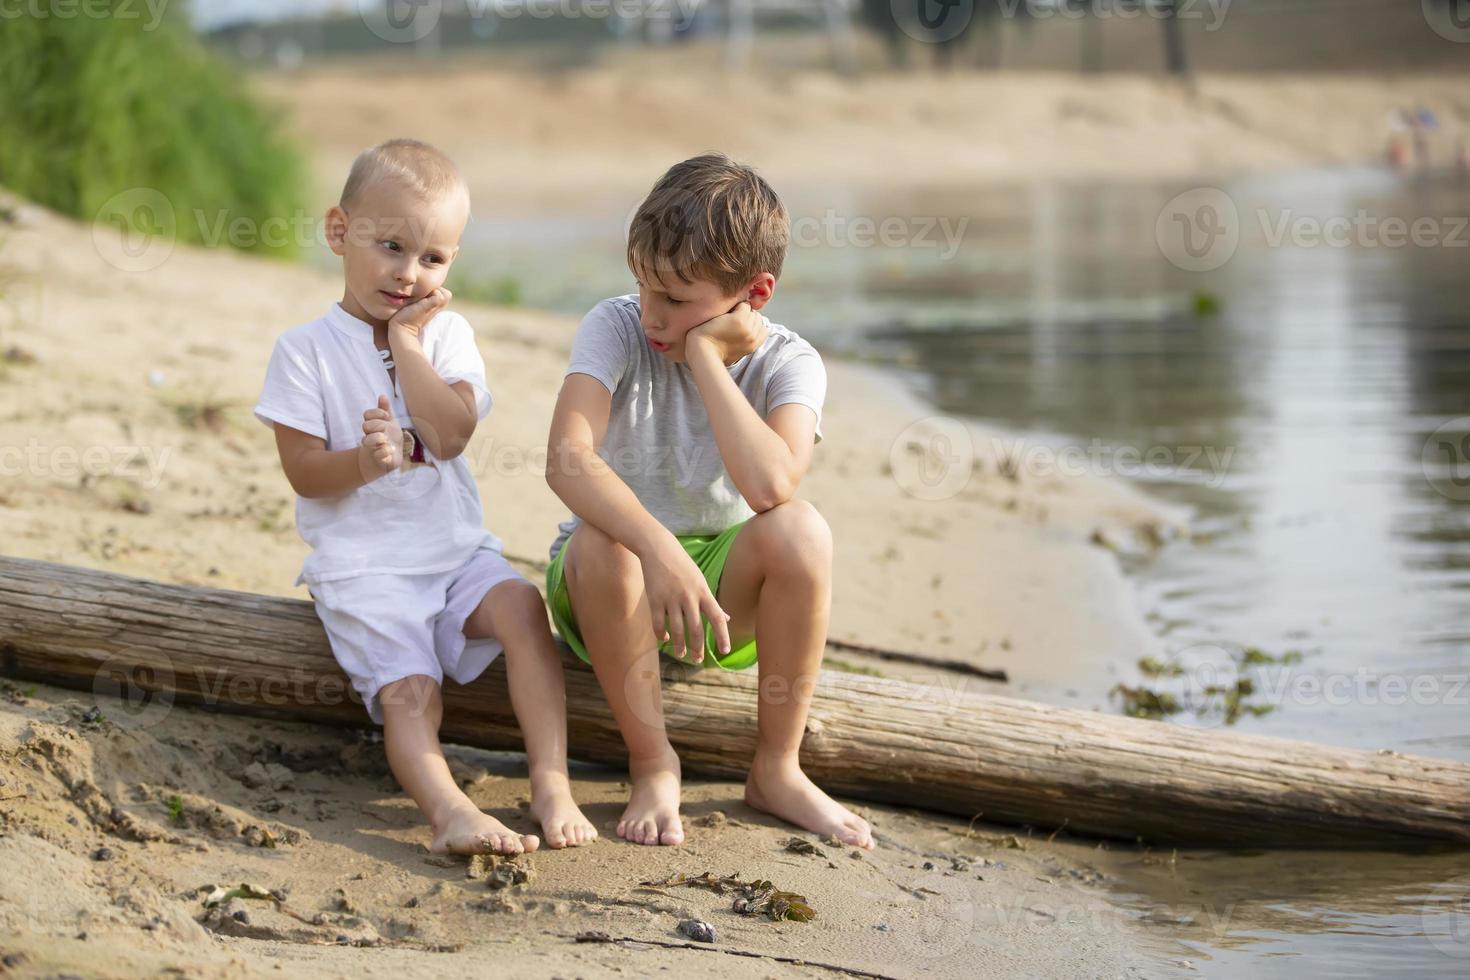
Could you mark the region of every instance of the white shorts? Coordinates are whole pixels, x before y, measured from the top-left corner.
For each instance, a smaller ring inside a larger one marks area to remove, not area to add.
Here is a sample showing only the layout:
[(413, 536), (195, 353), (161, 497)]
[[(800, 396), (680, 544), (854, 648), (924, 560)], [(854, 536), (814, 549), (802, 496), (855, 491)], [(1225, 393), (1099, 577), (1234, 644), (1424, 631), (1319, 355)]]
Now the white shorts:
[(487, 668), (504, 648), (498, 639), (466, 639), (463, 625), (491, 589), (507, 580), (525, 581), (496, 549), (480, 548), (460, 568), (438, 573), (409, 575), (374, 574), (314, 583), (309, 587), (336, 660), (349, 677), (374, 723), (385, 723), (378, 693), (383, 686), (410, 675), (428, 675), (441, 685), (445, 676), (461, 684), (469, 684)]

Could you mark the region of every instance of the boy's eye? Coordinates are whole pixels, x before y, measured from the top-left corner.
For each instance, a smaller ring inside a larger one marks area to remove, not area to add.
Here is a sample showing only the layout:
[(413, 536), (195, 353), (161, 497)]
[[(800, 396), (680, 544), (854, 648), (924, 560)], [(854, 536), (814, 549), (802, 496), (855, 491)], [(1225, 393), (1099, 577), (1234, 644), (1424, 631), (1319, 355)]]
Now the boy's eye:
[(674, 297), (667, 297), (667, 301), (672, 305), (680, 305), (686, 301), (673, 298)]
[(425, 257), (430, 264), (441, 264), (443, 261), (442, 257), (436, 254), (431, 254)]
[(400, 247), (398, 243), (394, 241), (384, 241), (382, 244), (391, 251), (399, 251)]

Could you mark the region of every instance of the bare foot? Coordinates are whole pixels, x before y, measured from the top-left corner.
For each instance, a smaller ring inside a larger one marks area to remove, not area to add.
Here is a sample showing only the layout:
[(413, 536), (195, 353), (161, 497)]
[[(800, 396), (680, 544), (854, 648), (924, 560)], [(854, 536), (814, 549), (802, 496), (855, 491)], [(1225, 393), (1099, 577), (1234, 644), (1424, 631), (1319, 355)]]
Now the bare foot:
[(683, 842), (684, 834), (678, 811), (680, 800), (680, 768), (677, 756), (671, 750), (668, 756), (652, 762), (635, 763), (630, 760), (631, 791), (629, 803), (617, 827), (619, 836), (632, 842), (647, 845), (675, 845)]
[(598, 836), (595, 827), (583, 814), (573, 799), (567, 777), (559, 773), (532, 780), (532, 801), (530, 810), (542, 827), (547, 845), (554, 849), (587, 843)]
[(781, 818), (807, 830), (824, 836), (830, 834), (848, 845), (869, 849), (874, 847), (871, 829), (867, 822), (838, 803), (810, 781), (794, 758), (786, 761), (766, 760), (757, 755), (746, 783), (745, 802), (752, 807)]
[(539, 846), (539, 839), (534, 835), (519, 835), (507, 828), (502, 823), (470, 804), (452, 809), (439, 826), (431, 825), (434, 835), (430, 848), (431, 853), (475, 854), (480, 853), (516, 854), (534, 852)]

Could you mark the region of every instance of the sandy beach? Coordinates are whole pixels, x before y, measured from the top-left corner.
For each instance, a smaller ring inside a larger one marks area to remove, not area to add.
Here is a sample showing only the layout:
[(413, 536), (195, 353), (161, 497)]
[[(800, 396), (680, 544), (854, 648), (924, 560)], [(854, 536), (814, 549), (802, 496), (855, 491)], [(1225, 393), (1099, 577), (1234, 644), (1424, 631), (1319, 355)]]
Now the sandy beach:
[[(347, 734), (173, 708), (162, 724), (139, 730), (82, 720), (93, 699), (73, 691), (5, 687), (0, 825), (8, 875), (0, 911), (6, 951), (26, 954), (29, 968), (142, 972), (183, 964), (212, 976), (281, 965), (338, 974), (422, 968), (469, 976), (490, 964), (557, 973), (610, 967), (780, 974), (783, 955), (887, 974), (973, 975), (976, 951), (990, 950), (994, 974), (1131, 973), (1142, 954), (1095, 885), (1097, 872), (1034, 841), (1020, 851), (1004, 830), (863, 806), (885, 838), (878, 853), (855, 858), (835, 848), (824, 858), (783, 851), (794, 831), (743, 806), (737, 784), (691, 782), (687, 794), (692, 843), (677, 850), (644, 849), (610, 838), (626, 789), (617, 772), (580, 771), (577, 784), (605, 838), (588, 848), (526, 858), (536, 877), (499, 895), (466, 876), (465, 861), (427, 860), (428, 830), (387, 772), (380, 744)], [(249, 417), (260, 371), (277, 331), (332, 303), (341, 287), (332, 277), (280, 262), (181, 248), (146, 282), (103, 261), (87, 228), (20, 204), (0, 254), (14, 304), (4, 340), (16, 349), (3, 380), (19, 397), (0, 421), (0, 442), (31, 451), (8, 462), (0, 519), (9, 554), (182, 582), (288, 595), (303, 552), (269, 432)], [(864, 370), (833, 364), (826, 440), (806, 491), (836, 529), (839, 576), (833, 618), (839, 638), (1005, 667), (1021, 680), (1050, 653), (1061, 672), (1078, 644), (1147, 642), (1111, 553), (1088, 542), (1096, 527), (1129, 530), (1164, 518), (1122, 486), (1035, 484), (1003, 477), (981, 449), (963, 490), (942, 501), (909, 496), (891, 470), (891, 447), (925, 412)], [(535, 465), (574, 322), (531, 312), (469, 307), (498, 401), (470, 450), (490, 521), (533, 581), (562, 511)], [(709, 871), (767, 878), (808, 897), (821, 911), (814, 923), (755, 923), (728, 913), (728, 899), (689, 888), (645, 895), (638, 882)], [(524, 760), (456, 749), (476, 802), (525, 824)], [(672, 929), (689, 914), (715, 922), (725, 945), (763, 956), (748, 962), (649, 945), (578, 944), (572, 937), (588, 930), (650, 943), (683, 941)], [(289, 889), (288, 902), (235, 898), (222, 919), (204, 906), (205, 884)], [(1057, 588), (1070, 589), (1067, 615), (1036, 614)], [(338, 937), (393, 948), (390, 961), (336, 942)], [(251, 847), (252, 827), (270, 830), (276, 848)], [(975, 559), (989, 552), (1010, 555), (1005, 568)], [(1059, 908), (1089, 912), (1058, 928)], [(176, 820), (166, 804), (175, 795), (185, 802)]]
[[(498, 889), (488, 867), (428, 855), (429, 831), (393, 779), (373, 736), (175, 708), (146, 729), (118, 724), (85, 692), (0, 681), (0, 956), (20, 974), (244, 976), (275, 969), (323, 976), (646, 973), (668, 968), (692, 975), (1156, 976), (1170, 972), (1181, 949), (1108, 901), (1091, 843), (859, 804), (880, 835), (877, 852), (859, 855), (824, 845), (742, 805), (738, 784), (687, 781), (688, 845), (645, 849), (614, 839), (626, 788), (623, 774), (584, 766), (573, 772), (581, 799), (603, 836), (594, 846), (521, 858), (528, 880)], [(595, 72), (533, 76), (468, 65), (405, 127), (462, 160), (481, 216), (584, 194), (637, 196), (670, 161), (717, 145), (762, 167), (779, 188), (833, 181), (890, 186), (920, 172), (931, 186), (994, 179), (1203, 175), (1376, 160), (1391, 107), (1425, 101), (1455, 126), (1470, 122), (1470, 97), (1454, 78), (1204, 80), (1194, 95), (1157, 80), (1116, 77), (1088, 85), (1040, 74), (842, 80), (811, 74), (681, 86), (677, 69), (614, 65)], [(340, 299), (341, 279), (306, 266), (180, 246), (148, 272), (118, 268), (111, 234), (12, 200), (0, 225), (0, 386), (9, 393), (0, 416), (0, 529), (7, 554), (178, 582), (306, 598), (291, 585), (304, 555), (270, 433), (250, 416), (274, 338)], [(1182, 534), (1181, 519), (1118, 481), (1013, 471), (1001, 462), (1002, 432), (944, 420), (873, 368), (832, 360), (823, 441), (802, 492), (829, 520), (837, 545), (832, 638), (1006, 671), (1010, 683), (986, 688), (1025, 695), (1158, 650), (1113, 552)], [(576, 320), (541, 312), (455, 303), (475, 328), (497, 404), (468, 451), (490, 526), (534, 582), (564, 510), (543, 481), (544, 439)], [(357, 65), (262, 81), (309, 143), (323, 207), (356, 151), (389, 135), (371, 68)], [(767, 879), (806, 897), (818, 915), (810, 922), (774, 922), (733, 913), (729, 893), (640, 883), (709, 872)], [(527, 831), (525, 760), (456, 747), (452, 763), (476, 803)], [(828, 667), (903, 676), (942, 669), (893, 663), (831, 650)], [(714, 924), (719, 942), (700, 947), (675, 930), (689, 916)], [(921, 478), (937, 464), (949, 466), (939, 492)], [(407, 92), (420, 76), (412, 67), (387, 83)], [(817, 854), (787, 850), (793, 836), (819, 847)], [(260, 890), (210, 904), (242, 883)]]

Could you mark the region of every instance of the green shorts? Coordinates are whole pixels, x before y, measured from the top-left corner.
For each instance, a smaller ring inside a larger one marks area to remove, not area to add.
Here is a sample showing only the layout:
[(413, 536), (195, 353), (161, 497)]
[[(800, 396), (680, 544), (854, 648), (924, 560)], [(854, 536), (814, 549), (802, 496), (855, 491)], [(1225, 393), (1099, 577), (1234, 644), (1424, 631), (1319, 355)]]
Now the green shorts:
[[(591, 663), (574, 617), (569, 593), (563, 574), (564, 560), (570, 546), (570, 537), (547, 568), (546, 580), (548, 603), (553, 624), (560, 635), (582, 661)], [(677, 535), (677, 539), (704, 575), (712, 594), (718, 596), (720, 582), (731, 545), (744, 525), (742, 521), (717, 535)], [(727, 670), (742, 670), (756, 664), (757, 654), (755, 640), (733, 648), (729, 654), (720, 657), (712, 627), (705, 621), (704, 638), (706, 658), (702, 666), (713, 664)], [(672, 657), (672, 641), (666, 641), (659, 646), (660, 653)]]

